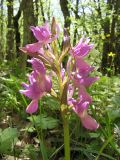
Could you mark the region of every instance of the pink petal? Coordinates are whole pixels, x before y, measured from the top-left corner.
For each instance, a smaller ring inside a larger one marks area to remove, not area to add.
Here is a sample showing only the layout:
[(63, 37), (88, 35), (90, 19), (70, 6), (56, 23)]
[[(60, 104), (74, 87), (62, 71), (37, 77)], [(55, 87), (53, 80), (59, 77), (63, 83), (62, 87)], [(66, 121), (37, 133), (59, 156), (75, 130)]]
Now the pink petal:
[(45, 75), (46, 71), (45, 67), (42, 61), (36, 58), (33, 58), (30, 60), (27, 61), (32, 64), (32, 66), (33, 70), (37, 70), (40, 74)]
[(32, 99), (31, 92), (30, 90), (19, 90), (19, 92)]
[(45, 82), (44, 80), (45, 85), (44, 83), (45, 87), (45, 91), (48, 92), (51, 90), (52, 86), (52, 82), (50, 78), (51, 77), (45, 76)]
[(31, 102), (26, 109), (26, 112), (30, 114), (31, 114), (37, 111), (38, 107), (38, 100), (32, 100)]
[(92, 102), (92, 98), (86, 90), (86, 88), (85, 87), (81, 85), (79, 89), (79, 95), (81, 100), (85, 102), (85, 101), (91, 103)]
[(37, 42), (38, 43), (28, 44), (25, 46), (27, 52), (34, 53), (39, 51), (41, 47), (41, 43)]
[(26, 89), (28, 89), (29, 85), (24, 82), (22, 82), (21, 85)]
[(87, 77), (86, 79), (85, 77), (84, 84), (87, 88), (88, 87), (100, 78), (98, 77)]
[(93, 47), (95, 45), (91, 44), (88, 44), (90, 40), (88, 39), (84, 39), (84, 37), (82, 37), (76, 46), (72, 48), (72, 53), (75, 58), (80, 57), (82, 57), (86, 56)]
[[(88, 108), (89, 104), (89, 102), (81, 102), (77, 103), (77, 104), (73, 106), (73, 111), (77, 114), (79, 115), (80, 114)], [(74, 105), (74, 102), (73, 103)], [(75, 101), (75, 103), (76, 103), (76, 102)]]
[(96, 130), (99, 126), (99, 125), (94, 118), (93, 119), (90, 115), (86, 115), (82, 117), (81, 115), (81, 121), (83, 126), (87, 129), (92, 130)]
[(32, 31), (36, 39), (43, 44), (45, 44), (49, 41), (50, 37), (51, 34), (49, 28), (48, 30), (48, 25), (44, 24), (46, 25), (40, 26), (35, 26), (37, 27), (31, 26), (30, 28)]

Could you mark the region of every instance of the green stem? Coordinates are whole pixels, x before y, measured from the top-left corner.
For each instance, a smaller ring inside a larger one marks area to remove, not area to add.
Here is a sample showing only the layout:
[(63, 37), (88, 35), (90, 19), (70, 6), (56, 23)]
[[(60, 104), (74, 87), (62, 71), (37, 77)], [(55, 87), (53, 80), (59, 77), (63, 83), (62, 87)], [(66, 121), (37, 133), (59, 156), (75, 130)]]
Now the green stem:
[(43, 160), (48, 160), (47, 151), (43, 141), (43, 136), (41, 140), (41, 137), (43, 135), (40, 135), (39, 131), (36, 125), (35, 120), (33, 115), (31, 115), (32, 117), (33, 122), (36, 130), (37, 132), (38, 137), (40, 144), (40, 149), (42, 156)]
[[(65, 104), (62, 104), (64, 100), (61, 98), (63, 98), (62, 96), (64, 88), (61, 75), (61, 70), (58, 64), (58, 71), (57, 76), (58, 74), (58, 78), (60, 93), (61, 107), (60, 105), (61, 110), (61, 114), (63, 121), (64, 138), (64, 148), (65, 156), (64, 160), (70, 160), (70, 142), (69, 127), (67, 112), (67, 108), (68, 109), (66, 105), (65, 106), (66, 102), (63, 103)], [(68, 92), (64, 93), (67, 94), (67, 93)]]
[(64, 136), (64, 145), (65, 159), (63, 160), (70, 160), (70, 140), (69, 129), (69, 125), (67, 115), (66, 116), (63, 112), (62, 114), (63, 122)]

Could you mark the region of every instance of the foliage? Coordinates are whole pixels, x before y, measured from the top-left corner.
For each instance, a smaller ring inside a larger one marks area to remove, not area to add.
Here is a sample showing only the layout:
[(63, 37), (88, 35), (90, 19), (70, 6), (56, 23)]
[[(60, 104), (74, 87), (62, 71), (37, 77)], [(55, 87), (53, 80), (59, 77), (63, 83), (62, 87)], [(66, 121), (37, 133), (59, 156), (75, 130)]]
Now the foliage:
[(7, 153), (11, 152), (14, 148), (14, 146), (17, 141), (18, 135), (17, 129), (15, 128), (7, 128), (3, 130), (1, 128), (0, 133), (0, 153)]
[(58, 120), (51, 117), (46, 116), (48, 115), (42, 114), (41, 115), (29, 117), (28, 118), (33, 124), (34, 125), (39, 128), (44, 129), (52, 129), (56, 127), (57, 127), (58, 123)]

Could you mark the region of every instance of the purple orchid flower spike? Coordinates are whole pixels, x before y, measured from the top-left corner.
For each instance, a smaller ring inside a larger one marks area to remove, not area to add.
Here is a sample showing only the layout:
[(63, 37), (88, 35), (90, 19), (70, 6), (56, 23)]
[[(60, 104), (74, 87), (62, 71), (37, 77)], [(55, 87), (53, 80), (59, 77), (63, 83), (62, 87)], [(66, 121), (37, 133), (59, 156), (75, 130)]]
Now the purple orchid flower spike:
[(89, 40), (90, 41), (87, 37), (87, 39), (84, 39), (84, 37), (82, 37), (76, 46), (73, 47), (71, 51), (73, 56), (76, 58), (78, 57), (82, 57), (86, 56), (93, 47), (94, 45), (93, 44), (89, 44)]
[(26, 110), (26, 112), (31, 114), (37, 111), (38, 107), (38, 101), (44, 94), (45, 96), (45, 93), (50, 91), (52, 87), (52, 83), (50, 79), (46, 74), (46, 70), (44, 65), (43, 62), (42, 62), (36, 58), (32, 58), (32, 59), (28, 61), (31, 63), (32, 63), (33, 71), (29, 76), (29, 80), (30, 84), (22, 83), (22, 84), (25, 89), (26, 90), (20, 90), (20, 92), (31, 99), (32, 99), (32, 101), (28, 106)]
[[(52, 46), (50, 43), (57, 39), (60, 31), (60, 29), (53, 16), (51, 28), (49, 26), (47, 22), (42, 26), (31, 26), (30, 28), (34, 35), (37, 40), (37, 43), (28, 44), (24, 47), (20, 48), (23, 52), (29, 54), (31, 57), (37, 57), (27, 61), (32, 64), (33, 71), (29, 76), (29, 84), (22, 83), (24, 90), (19, 91), (26, 96), (31, 99), (31, 103), (26, 107), (26, 112), (31, 114), (37, 111), (38, 107), (38, 100), (48, 92), (54, 93), (50, 94), (56, 97), (60, 100), (60, 104), (70, 105), (75, 113), (79, 116), (84, 127), (90, 130), (98, 129), (99, 125), (94, 118), (93, 118), (87, 113), (89, 105), (92, 103), (92, 98), (87, 91), (86, 87), (87, 88), (97, 80), (100, 78), (96, 77), (90, 77), (90, 73), (95, 69), (86, 62), (85, 63), (84, 58), (90, 51), (94, 45), (89, 43), (90, 39), (82, 37), (78, 43), (78, 44), (71, 48), (70, 38), (65, 29), (64, 31), (64, 35), (61, 54), (56, 54), (60, 52), (56, 48), (56, 42)], [(46, 67), (53, 69), (53, 73), (55, 76), (59, 76), (58, 81), (59, 89), (62, 95), (54, 91), (54, 88), (51, 90), (52, 86), (51, 78), (46, 73)], [(67, 62), (67, 66), (63, 69), (62, 63), (69, 50), (71, 54)], [(76, 96), (76, 92), (78, 97), (74, 98)], [(65, 111), (66, 112), (68, 108), (66, 108)], [(62, 107), (61, 110), (62, 112)]]

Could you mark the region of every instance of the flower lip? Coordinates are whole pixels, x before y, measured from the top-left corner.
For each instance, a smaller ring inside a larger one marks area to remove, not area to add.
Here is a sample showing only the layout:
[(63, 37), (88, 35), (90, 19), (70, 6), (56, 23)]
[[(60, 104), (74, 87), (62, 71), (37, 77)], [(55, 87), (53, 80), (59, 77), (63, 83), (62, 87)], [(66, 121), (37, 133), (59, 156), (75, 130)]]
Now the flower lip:
[(37, 111), (38, 107), (38, 100), (34, 99), (36, 100), (32, 100), (30, 104), (27, 106), (26, 111), (27, 113), (31, 114)]
[(90, 130), (95, 130), (99, 128), (99, 125), (95, 119), (90, 116), (90, 115), (87, 114), (81, 118), (82, 125), (87, 129)]

